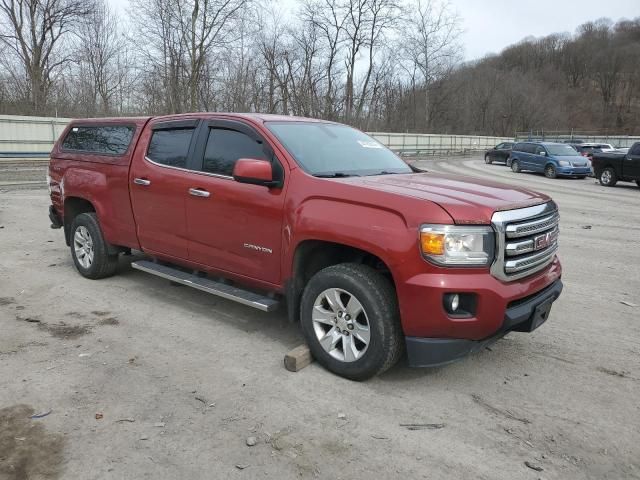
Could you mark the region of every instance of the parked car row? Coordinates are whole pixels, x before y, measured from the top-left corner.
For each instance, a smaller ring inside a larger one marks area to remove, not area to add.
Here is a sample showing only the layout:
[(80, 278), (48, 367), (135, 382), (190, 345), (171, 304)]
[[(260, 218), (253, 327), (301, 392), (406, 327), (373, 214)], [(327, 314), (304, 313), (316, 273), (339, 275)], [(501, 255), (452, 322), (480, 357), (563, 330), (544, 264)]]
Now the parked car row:
[(547, 178), (567, 177), (582, 178), (589, 176), (595, 176), (603, 186), (615, 186), (618, 181), (636, 182), (640, 188), (640, 142), (636, 142), (630, 149), (616, 149), (611, 144), (578, 142), (574, 143), (532, 142), (504, 142), (485, 152), (485, 163), (502, 162), (516, 173), (527, 171), (543, 173)]

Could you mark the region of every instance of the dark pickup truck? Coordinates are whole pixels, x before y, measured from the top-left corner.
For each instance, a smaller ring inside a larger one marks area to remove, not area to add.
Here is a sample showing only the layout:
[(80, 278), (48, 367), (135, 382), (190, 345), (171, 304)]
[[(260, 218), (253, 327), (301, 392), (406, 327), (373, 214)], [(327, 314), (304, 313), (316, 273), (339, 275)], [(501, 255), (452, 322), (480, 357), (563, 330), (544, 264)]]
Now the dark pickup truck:
[(635, 142), (627, 153), (593, 153), (592, 166), (595, 176), (603, 186), (614, 187), (618, 181), (635, 182), (640, 188), (640, 142)]

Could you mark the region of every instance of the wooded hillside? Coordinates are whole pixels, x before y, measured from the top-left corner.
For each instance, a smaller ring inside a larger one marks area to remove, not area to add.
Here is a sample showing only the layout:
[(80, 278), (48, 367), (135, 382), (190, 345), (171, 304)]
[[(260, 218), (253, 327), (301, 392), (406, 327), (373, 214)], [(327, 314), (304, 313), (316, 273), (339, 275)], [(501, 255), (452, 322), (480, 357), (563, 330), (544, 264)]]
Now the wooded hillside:
[(294, 12), (283, 12), (276, 0), (142, 0), (131, 3), (127, 16), (110, 9), (104, 0), (0, 0), (0, 113), (78, 117), (174, 113), (190, 111), (257, 111), (317, 117), (345, 122), (372, 131), (510, 135), (519, 130), (540, 129), (610, 130), (619, 133), (640, 134), (640, 18), (615, 24), (603, 19), (581, 26), (576, 33), (526, 40), (505, 49), (501, 54), (469, 63), (462, 63), (461, 16), (442, 0), (300, 0)]

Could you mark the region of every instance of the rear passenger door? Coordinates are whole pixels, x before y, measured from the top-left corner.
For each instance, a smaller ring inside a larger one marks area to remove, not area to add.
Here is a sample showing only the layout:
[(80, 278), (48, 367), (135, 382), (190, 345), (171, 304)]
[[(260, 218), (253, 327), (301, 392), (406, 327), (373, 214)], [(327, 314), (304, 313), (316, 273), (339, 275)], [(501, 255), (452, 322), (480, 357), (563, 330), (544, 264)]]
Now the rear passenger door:
[(518, 159), (520, 163), (521, 169), (529, 169), (531, 164), (531, 144), (523, 143), (525, 144), (519, 144), (519, 150), (517, 155), (517, 159)]
[(187, 226), (185, 212), (185, 203), (191, 183), (189, 169), (193, 168), (193, 150), (195, 146), (195, 132), (199, 121), (195, 119), (172, 121), (162, 121), (151, 125), (151, 129), (146, 129), (139, 141), (139, 145), (149, 145), (146, 149), (137, 149), (132, 162), (129, 177), (131, 201), (135, 217), (138, 239), (143, 250), (147, 252), (182, 259), (188, 259)]
[(251, 158), (271, 161), (275, 169), (283, 169), (266, 140), (247, 124), (233, 120), (214, 120), (202, 125), (199, 133), (198, 146), (195, 152), (198, 175), (192, 175), (189, 187), (192, 194), (187, 197), (186, 203), (189, 256), (191, 260), (215, 269), (275, 284), (280, 282), (280, 260), (281, 256), (284, 189), (236, 182), (232, 176), (234, 165), (239, 158)]
[(546, 149), (540, 145), (532, 145), (533, 153), (530, 158), (531, 158), (530, 169), (537, 172), (544, 172), (544, 168), (548, 160)]

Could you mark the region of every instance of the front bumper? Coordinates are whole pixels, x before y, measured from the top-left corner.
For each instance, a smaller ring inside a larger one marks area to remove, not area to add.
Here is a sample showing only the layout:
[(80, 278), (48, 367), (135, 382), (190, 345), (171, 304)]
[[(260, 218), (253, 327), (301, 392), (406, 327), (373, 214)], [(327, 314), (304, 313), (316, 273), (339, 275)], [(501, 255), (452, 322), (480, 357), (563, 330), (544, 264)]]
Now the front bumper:
[(543, 290), (524, 299), (511, 302), (506, 310), (501, 328), (491, 336), (482, 340), (438, 338), (406, 337), (406, 343), (409, 365), (413, 367), (432, 367), (444, 365), (459, 360), (468, 355), (478, 351), (496, 341), (512, 331), (530, 332), (546, 321), (551, 304), (559, 297), (563, 288), (562, 281), (558, 279)]
[(570, 176), (575, 176), (577, 175), (582, 176), (586, 176), (591, 174), (591, 168), (587, 167), (558, 167), (556, 171), (557, 175)]

